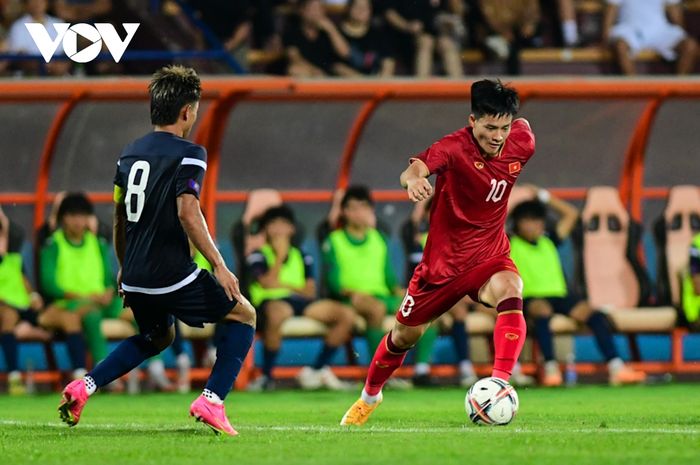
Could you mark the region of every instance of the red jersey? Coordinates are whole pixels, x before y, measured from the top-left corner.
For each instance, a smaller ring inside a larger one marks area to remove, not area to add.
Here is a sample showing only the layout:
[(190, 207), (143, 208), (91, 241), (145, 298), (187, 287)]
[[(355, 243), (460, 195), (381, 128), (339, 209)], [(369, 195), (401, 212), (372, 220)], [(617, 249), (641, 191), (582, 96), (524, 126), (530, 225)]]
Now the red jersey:
[(534, 153), (535, 137), (526, 121), (519, 119), (513, 122), (509, 136), (506, 140), (499, 156), (488, 159), (483, 156), (470, 127), (461, 129), (440, 139), (415, 158), (424, 162), (436, 178), (431, 208), (429, 233), (422, 260), (415, 272), (428, 282), (438, 284), (452, 279), (466, 270), (495, 257), (509, 256), (510, 249), (509, 242), (505, 232), (508, 199), (513, 186), (523, 167)]

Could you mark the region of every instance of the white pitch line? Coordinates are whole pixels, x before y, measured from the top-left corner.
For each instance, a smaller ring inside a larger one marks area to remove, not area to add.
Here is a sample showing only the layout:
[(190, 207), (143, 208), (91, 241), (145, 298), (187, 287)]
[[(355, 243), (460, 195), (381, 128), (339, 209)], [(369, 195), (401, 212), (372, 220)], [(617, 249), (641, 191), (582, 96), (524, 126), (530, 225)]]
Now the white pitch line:
[[(493, 428), (469, 426), (459, 427), (415, 428), (408, 427), (404, 428), (371, 426), (363, 428), (350, 428), (338, 426), (320, 426), (310, 425), (288, 426), (275, 425), (261, 426), (248, 426), (239, 424), (235, 426), (241, 431), (307, 432), (316, 433), (419, 433), (430, 434), (453, 433), (473, 433), (487, 431), (502, 433), (534, 434), (551, 433), (554, 429), (544, 429), (515, 427)], [(556, 430), (565, 433), (588, 434), (604, 434), (608, 433), (623, 434), (664, 434), (687, 435), (700, 434), (700, 429), (690, 429), (652, 428), (647, 429), (633, 428), (577, 428), (569, 430)], [(176, 424), (145, 424), (141, 423), (97, 424), (80, 424), (78, 429), (107, 430), (151, 431), (159, 429), (167, 430), (178, 428)], [(62, 428), (69, 429), (62, 423), (20, 421), (16, 420), (0, 420), (0, 425), (32, 427)], [(182, 426), (190, 427), (194, 430), (197, 429), (193, 423)]]

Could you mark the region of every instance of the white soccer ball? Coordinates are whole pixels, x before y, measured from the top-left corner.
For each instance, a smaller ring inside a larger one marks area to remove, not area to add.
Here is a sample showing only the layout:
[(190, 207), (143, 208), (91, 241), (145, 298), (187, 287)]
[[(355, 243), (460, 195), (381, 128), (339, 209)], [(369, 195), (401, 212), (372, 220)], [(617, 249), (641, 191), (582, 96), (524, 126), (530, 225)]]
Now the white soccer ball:
[(479, 379), (468, 391), (465, 400), (465, 407), (468, 415), (472, 422), (481, 425), (505, 425), (511, 422), (518, 410), (519, 406), (519, 401), (518, 396), (514, 388), (507, 382), (501, 379), (492, 377)]

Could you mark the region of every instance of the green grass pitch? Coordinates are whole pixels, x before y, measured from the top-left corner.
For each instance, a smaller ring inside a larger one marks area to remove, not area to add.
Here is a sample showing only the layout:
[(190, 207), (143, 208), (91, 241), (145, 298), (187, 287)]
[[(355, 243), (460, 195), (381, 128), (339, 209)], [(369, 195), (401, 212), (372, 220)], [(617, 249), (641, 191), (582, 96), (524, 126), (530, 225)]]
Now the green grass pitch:
[(91, 399), (78, 426), (70, 429), (59, 422), (56, 410), (58, 395), (12, 398), (0, 395), (0, 464), (5, 465), (30, 463), (43, 464), (164, 464), (244, 465), (251, 464), (383, 464), (441, 464), (615, 464), (700, 464), (700, 404), (697, 385), (669, 385), (661, 386), (617, 388), (587, 386), (568, 389), (518, 389), (522, 408), (512, 424), (504, 427), (477, 427), (469, 422), (463, 409), (464, 389), (446, 389), (385, 392), (385, 401), (365, 427), (346, 430), (337, 425), (342, 415), (356, 397), (356, 393), (309, 393), (286, 391), (267, 394), (231, 393), (227, 403), (228, 415), (241, 434), (235, 438), (218, 437), (188, 417), (188, 406), (197, 394), (97, 395)]

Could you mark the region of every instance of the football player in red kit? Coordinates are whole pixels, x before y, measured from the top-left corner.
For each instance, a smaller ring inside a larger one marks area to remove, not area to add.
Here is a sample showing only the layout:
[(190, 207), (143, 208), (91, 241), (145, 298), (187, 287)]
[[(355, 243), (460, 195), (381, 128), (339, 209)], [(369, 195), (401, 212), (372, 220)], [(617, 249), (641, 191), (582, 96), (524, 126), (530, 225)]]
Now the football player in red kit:
[[(471, 84), (471, 112), (468, 126), (444, 137), (410, 160), (410, 165), (401, 175), (401, 184), (407, 191), (409, 199), (415, 202), (432, 197), (430, 229), (422, 261), (415, 270), (393, 328), (384, 338), (373, 356), (361, 396), (341, 419), (341, 425), (363, 425), (382, 400), (382, 387), (390, 376), (404, 361), (407, 351), (414, 346), (431, 323), (466, 295), (496, 309), (498, 313), (494, 331), (495, 358), (492, 375), (507, 381), (522, 349), (526, 334), (526, 326), (522, 311), (522, 282), (515, 266), (509, 257), (509, 242), (505, 232), (508, 199), (512, 188), (523, 167), (534, 153), (535, 139), (528, 122), (523, 118), (514, 119), (520, 105), (517, 92), (498, 81), (482, 80)], [(434, 189), (427, 178), (432, 174), (436, 176)]]

